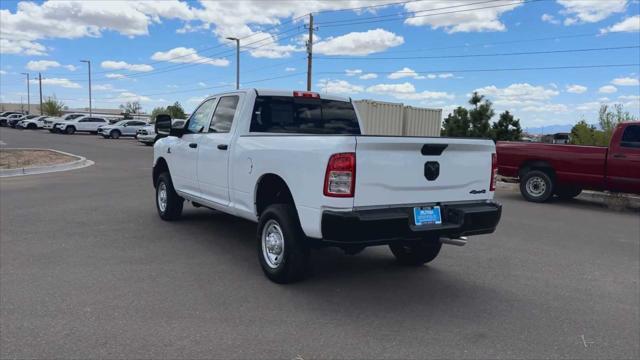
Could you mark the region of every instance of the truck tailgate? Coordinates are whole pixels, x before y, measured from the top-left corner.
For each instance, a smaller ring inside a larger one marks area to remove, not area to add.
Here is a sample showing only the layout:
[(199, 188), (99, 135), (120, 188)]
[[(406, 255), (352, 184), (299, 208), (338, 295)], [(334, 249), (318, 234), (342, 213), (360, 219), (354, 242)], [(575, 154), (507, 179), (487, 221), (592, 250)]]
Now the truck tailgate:
[(354, 203), (354, 207), (387, 206), (490, 199), (494, 196), (490, 191), (491, 167), (492, 155), (495, 151), (495, 144), (490, 140), (408, 137), (356, 136), (356, 181)]

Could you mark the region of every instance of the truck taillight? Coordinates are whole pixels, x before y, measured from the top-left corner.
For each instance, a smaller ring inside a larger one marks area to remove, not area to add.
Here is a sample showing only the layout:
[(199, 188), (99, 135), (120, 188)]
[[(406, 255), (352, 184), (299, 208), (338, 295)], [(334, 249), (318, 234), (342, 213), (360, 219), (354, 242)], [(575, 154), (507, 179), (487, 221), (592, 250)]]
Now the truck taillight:
[(490, 187), (490, 191), (495, 191), (498, 170), (497, 161), (497, 155), (496, 153), (492, 153), (491, 164), (491, 170)]
[(355, 189), (356, 163), (356, 157), (355, 153), (338, 153), (332, 155), (329, 160), (328, 163), (325, 176), (324, 191), (323, 190), (325, 196), (334, 197), (353, 197)]

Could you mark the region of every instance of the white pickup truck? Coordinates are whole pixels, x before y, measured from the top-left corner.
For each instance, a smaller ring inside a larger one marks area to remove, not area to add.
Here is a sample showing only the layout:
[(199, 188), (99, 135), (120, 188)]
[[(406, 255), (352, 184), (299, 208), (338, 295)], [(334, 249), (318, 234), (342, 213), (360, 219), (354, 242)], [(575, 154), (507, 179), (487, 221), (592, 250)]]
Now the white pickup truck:
[(422, 265), (437, 257), (443, 243), (463, 246), (467, 235), (485, 234), (494, 232), (501, 215), (501, 206), (493, 201), (496, 171), (495, 145), (491, 140), (430, 137), (369, 136), (361, 134), (357, 113), (349, 98), (306, 92), (247, 89), (211, 96), (203, 101), (182, 128), (172, 125), (170, 116), (158, 115), (155, 132), (166, 136), (154, 144), (153, 183), (156, 189), (156, 204), (160, 218), (173, 221), (181, 216), (184, 200), (257, 222), (257, 248), (262, 269), (268, 278), (281, 284), (302, 279), (307, 273), (311, 248), (336, 245), (352, 255), (371, 245), (388, 245), (399, 262), (406, 265)]

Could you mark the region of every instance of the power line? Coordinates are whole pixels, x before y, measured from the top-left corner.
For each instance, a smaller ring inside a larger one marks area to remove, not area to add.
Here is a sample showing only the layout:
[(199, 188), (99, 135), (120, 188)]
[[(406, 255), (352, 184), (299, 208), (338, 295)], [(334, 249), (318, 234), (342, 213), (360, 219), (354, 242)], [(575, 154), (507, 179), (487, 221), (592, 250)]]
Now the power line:
[(460, 58), (483, 57), (508, 56), (534, 55), (545, 54), (558, 54), (563, 53), (586, 52), (605, 51), (614, 50), (635, 49), (640, 48), (640, 45), (634, 45), (632, 46), (622, 46), (614, 47), (592, 48), (572, 49), (550, 50), (542, 51), (520, 52), (497, 53), (481, 54), (444, 55), (426, 56), (392, 57), (333, 57), (321, 56), (315, 58), (326, 60), (397, 60), (420, 59), (443, 59)]
[[(360, 19), (363, 21), (344, 20), (344, 23), (337, 23), (333, 24), (323, 23), (318, 24), (319, 26), (324, 28), (364, 24), (377, 23), (382, 22), (395, 21), (418, 18), (451, 14), (471, 11), (488, 9), (504, 7), (513, 5), (530, 3), (544, 1), (550, 1), (548, 0), (524, 0), (504, 4), (481, 7), (470, 9), (463, 9), (444, 12), (429, 14), (409, 16), (401, 16), (388, 19), (380, 19), (382, 17), (372, 17), (368, 19), (377, 19), (379, 20), (374, 20), (366, 21), (366, 19)], [(390, 17), (388, 16), (381, 16), (384, 17)], [(469, 6), (467, 3), (465, 6)]]
[[(549, 67), (531, 67), (509, 68), (470, 69), (462, 69), (440, 70), (424, 70), (410, 72), (406, 71), (387, 71), (383, 72), (379, 71), (362, 71), (366, 73), (383, 74), (401, 73), (414, 74), (425, 74), (430, 73), (434, 74), (443, 73), (459, 73), (482, 72), (518, 71), (539, 70), (551, 70), (574, 69), (601, 68), (627, 67), (640, 66), (640, 63), (628, 63), (626, 64), (609, 64), (587, 65), (573, 65)], [(319, 74), (335, 75), (336, 74), (344, 74), (344, 72), (332, 71), (334, 72), (319, 72)]]

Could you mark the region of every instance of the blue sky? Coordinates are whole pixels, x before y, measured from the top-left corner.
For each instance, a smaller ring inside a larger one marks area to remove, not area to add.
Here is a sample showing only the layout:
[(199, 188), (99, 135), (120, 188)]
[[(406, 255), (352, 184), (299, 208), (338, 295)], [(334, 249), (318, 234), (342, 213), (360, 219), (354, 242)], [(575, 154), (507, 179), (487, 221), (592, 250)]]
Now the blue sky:
[[(306, 79), (306, 14), (313, 11), (317, 33), (314, 45), (313, 90), (337, 93), (357, 99), (372, 99), (445, 109), (445, 113), (457, 105), (465, 105), (471, 91), (478, 90), (494, 103), (497, 111), (510, 110), (527, 127), (574, 123), (582, 118), (594, 123), (600, 104), (621, 103), (634, 114), (639, 116), (640, 4), (636, 0), (447, 1), (439, 0), (409, 1), (383, 6), (394, 1), (221, 1), (209, 2), (172, 0), (140, 2), (96, 1), (18, 2), (0, 1), (0, 101), (8, 102), (26, 101), (25, 71), (33, 78), (42, 72), (44, 97), (54, 95), (70, 107), (85, 107), (88, 103), (87, 67), (80, 59), (92, 60), (94, 107), (115, 107), (126, 101), (139, 100), (146, 111), (178, 101), (190, 112), (205, 95), (233, 89), (235, 78), (235, 44), (225, 37), (241, 37), (241, 83), (243, 87), (305, 89)], [(31, 83), (31, 102), (37, 102), (37, 83)], [(588, 67), (598, 65), (630, 65), (634, 66)]]

